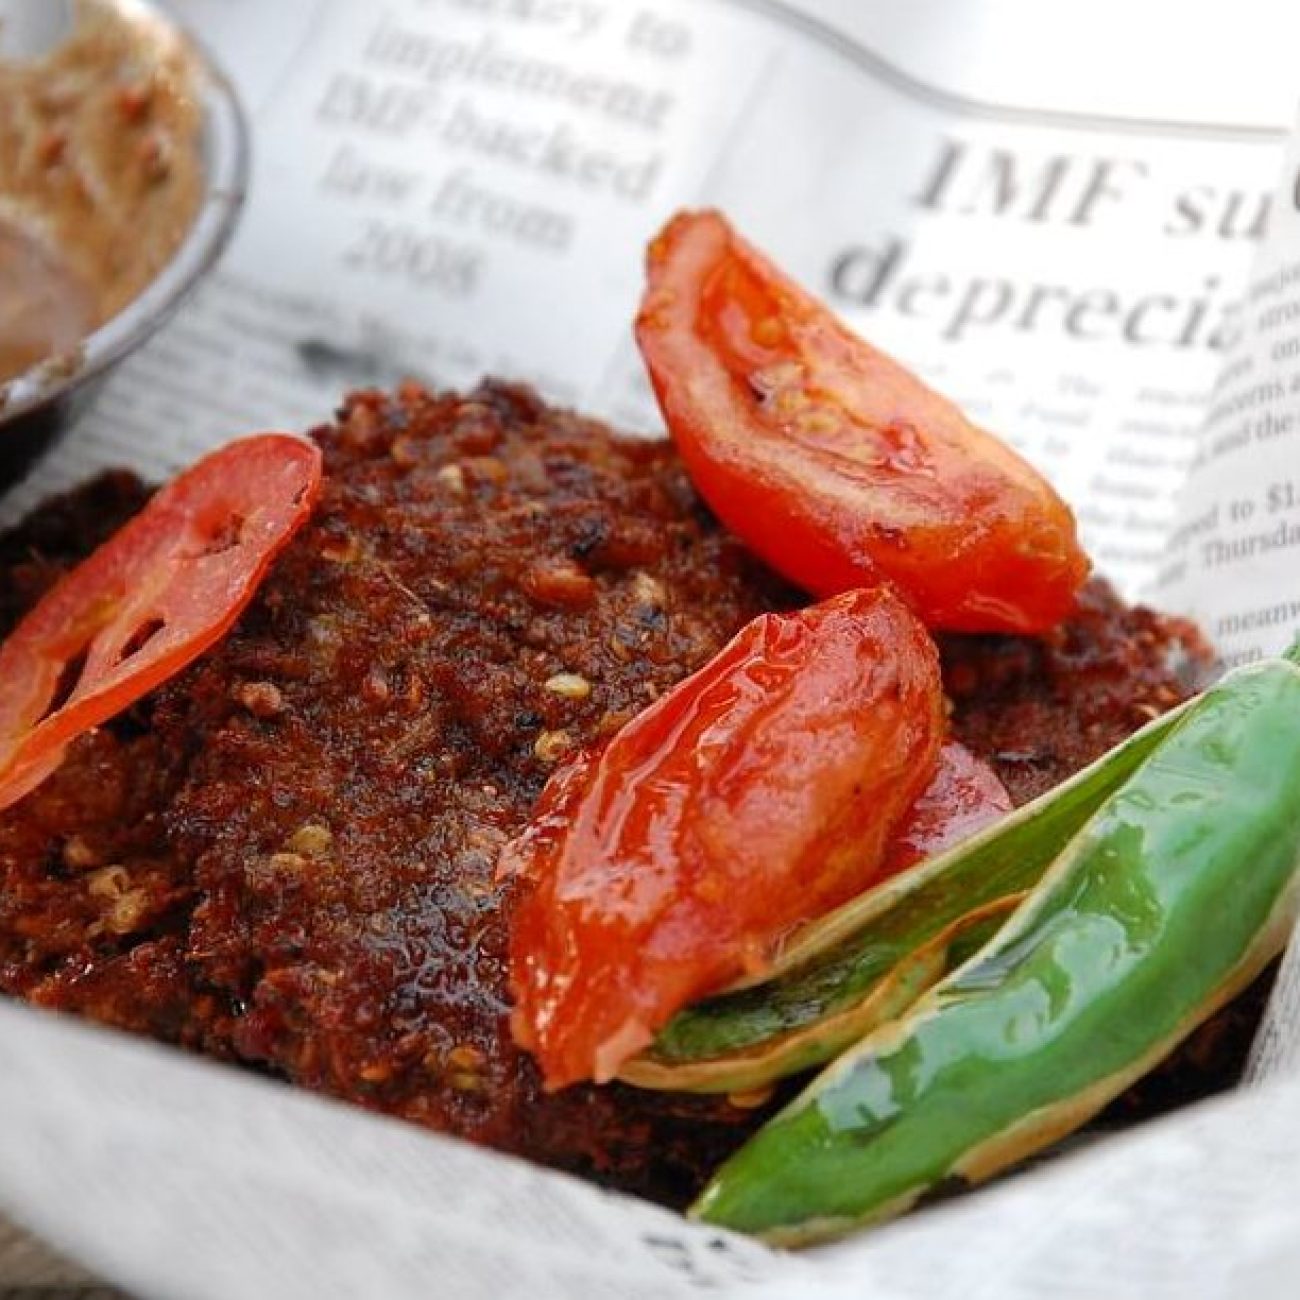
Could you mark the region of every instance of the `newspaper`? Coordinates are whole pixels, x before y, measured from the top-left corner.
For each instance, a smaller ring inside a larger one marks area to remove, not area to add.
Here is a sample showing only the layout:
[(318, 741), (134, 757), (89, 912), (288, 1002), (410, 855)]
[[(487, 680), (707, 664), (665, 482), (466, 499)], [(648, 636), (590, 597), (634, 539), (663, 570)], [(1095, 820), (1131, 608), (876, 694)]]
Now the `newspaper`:
[[(1283, 4), (1248, 15), (1271, 24), (1239, 76), (1222, 76), (1247, 15), (1126, 5), (1122, 43), (1093, 6), (733, 0), (176, 0), (170, 6), (234, 69), (255, 127), (256, 171), (244, 223), (222, 266), (164, 333), (112, 380), (72, 439), (0, 502), (1, 523), (102, 465), (127, 463), (158, 476), (237, 432), (322, 421), (347, 387), (415, 377), (457, 386), (497, 372), (649, 435), (660, 427), (629, 337), (644, 242), (674, 207), (714, 203), (871, 338), (906, 361), (1043, 467), (1075, 505), (1097, 566), (1126, 590), (1199, 617), (1232, 663), (1280, 649), (1300, 620), (1300, 581), (1289, 573), (1300, 538), (1300, 150), (1285, 151), (1300, 14)], [(1292, 1122), (1300, 1089), (1289, 1067), (1300, 1045), (1300, 959), (1288, 959), (1251, 1063), (1251, 1088), (835, 1247), (788, 1257), (569, 1179), (157, 1048), (0, 1004), (0, 1207), (83, 1266), (140, 1296), (690, 1295), (702, 1292), (788, 1296), (1289, 1295), (1300, 1258), (1300, 1136)], [(0, 1280), (81, 1282), (73, 1267), (30, 1264)]]

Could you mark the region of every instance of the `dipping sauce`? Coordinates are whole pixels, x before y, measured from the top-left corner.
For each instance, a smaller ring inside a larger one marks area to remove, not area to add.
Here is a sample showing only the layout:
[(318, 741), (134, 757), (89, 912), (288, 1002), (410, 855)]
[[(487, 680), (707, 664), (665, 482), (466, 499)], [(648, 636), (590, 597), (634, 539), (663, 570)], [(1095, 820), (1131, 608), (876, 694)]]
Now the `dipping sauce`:
[(128, 18), (97, 2), (80, 5), (77, 27), (70, 38), (43, 58), (22, 62), (0, 60), (0, 385), (48, 358), (63, 356), (140, 294), (172, 258), (197, 215), (202, 190), (201, 123), (189, 53), (181, 40), (146, 18)]

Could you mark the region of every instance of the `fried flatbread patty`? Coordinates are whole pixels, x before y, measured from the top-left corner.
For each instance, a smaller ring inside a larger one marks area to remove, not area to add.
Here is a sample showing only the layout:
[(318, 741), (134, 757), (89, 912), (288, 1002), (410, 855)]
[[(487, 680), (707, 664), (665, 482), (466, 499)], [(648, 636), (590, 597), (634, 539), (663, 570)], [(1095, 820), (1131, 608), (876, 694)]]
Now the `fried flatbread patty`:
[[(219, 647), (108, 726), (78, 742), (58, 774), (0, 819), (0, 991), (271, 1073), (334, 1096), (673, 1203), (686, 1198), (722, 1155), (751, 1130), (764, 1109), (610, 1086), (543, 1093), (535, 1067), (510, 1041), (505, 956), (513, 894), (493, 874), (498, 849), (524, 822), (547, 777), (571, 748), (600, 739), (713, 654), (750, 617), (802, 600), (722, 531), (697, 497), (669, 444), (620, 439), (596, 423), (546, 406), (528, 389), (489, 382), (466, 398), (417, 388), (351, 396), (334, 425), (314, 431), (328, 468), (319, 509), (275, 564), (249, 611)], [(998, 770), (1018, 802), (1055, 783), (1187, 693), (1199, 643), (1189, 627), (1125, 605), (1094, 583), (1071, 623), (1047, 638), (949, 637), (942, 642), (956, 733)], [(110, 475), (46, 507), (0, 543), (0, 633), (62, 572), (141, 505), (148, 491), (129, 475)]]

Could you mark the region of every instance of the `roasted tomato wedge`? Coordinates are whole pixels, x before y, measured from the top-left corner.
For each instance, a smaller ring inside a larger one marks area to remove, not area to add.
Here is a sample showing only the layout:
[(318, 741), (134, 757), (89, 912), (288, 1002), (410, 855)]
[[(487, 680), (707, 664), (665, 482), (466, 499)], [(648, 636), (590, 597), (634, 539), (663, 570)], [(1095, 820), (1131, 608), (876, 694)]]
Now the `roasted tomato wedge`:
[(1012, 800), (994, 771), (958, 742), (949, 740), (942, 746), (931, 782), (892, 832), (880, 877), (890, 876), (953, 847), (1012, 810)]
[(271, 560), (308, 516), (320, 488), (321, 457), (316, 447), (285, 435), (267, 434), (238, 441), (208, 456), (158, 492), (141, 513), (47, 593), (0, 648), (0, 809), (10, 806), (58, 768), (69, 741), (112, 717), (200, 655), (229, 629), (254, 593)]
[(711, 662), (626, 725), (599, 754), (581, 757), (548, 784), (532, 824), (503, 854), (502, 869), (532, 882), (515, 915), (510, 946), (515, 1038), (538, 1058), (549, 1088), (588, 1078), (607, 1081), (682, 1005), (762, 966), (782, 935), (867, 886), (880, 870), (891, 831), (930, 782), (945, 729), (937, 651), (922, 625), (888, 586), (855, 591), (795, 613), (765, 615), (745, 627)]
[(832, 314), (737, 235), (719, 213), (701, 212), (678, 215), (649, 247), (647, 287), (635, 332), (669, 429), (700, 492), (726, 524), (774, 568), (820, 597), (877, 582), (882, 575), (895, 583), (929, 627), (966, 631), (1041, 631), (1066, 615), (1089, 568), (1068, 507), (1027, 463), (885, 355), (849, 332)]

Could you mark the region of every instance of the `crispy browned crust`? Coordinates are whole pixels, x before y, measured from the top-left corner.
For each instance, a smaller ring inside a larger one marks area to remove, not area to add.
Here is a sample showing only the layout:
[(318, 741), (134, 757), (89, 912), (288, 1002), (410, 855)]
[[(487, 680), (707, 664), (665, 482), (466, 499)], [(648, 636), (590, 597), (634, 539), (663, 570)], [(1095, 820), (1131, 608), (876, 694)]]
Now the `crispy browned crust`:
[[(493, 877), (496, 850), (519, 826), (565, 748), (600, 737), (714, 653), (748, 617), (797, 598), (716, 528), (667, 445), (617, 440), (597, 424), (546, 407), (527, 389), (489, 383), (466, 399), (408, 388), (391, 398), (372, 393), (351, 397), (334, 426), (317, 431), (329, 473), (315, 517), (287, 550), (235, 632), (191, 669), (76, 749), (57, 776), (0, 820), (0, 990), (284, 1076), (302, 1085), (672, 1202), (682, 1199), (759, 1114), (723, 1102), (581, 1087), (548, 1096), (508, 1035), (504, 952), (512, 897)], [(1197, 650), (1189, 629), (1123, 605), (1098, 585), (1069, 626), (1050, 639), (948, 638), (944, 648), (958, 734), (996, 765), (1018, 800), (1059, 779), (1186, 692), (1170, 661)], [(59, 573), (145, 499), (135, 480), (115, 475), (48, 507), (0, 545), (0, 622), (11, 621)]]

